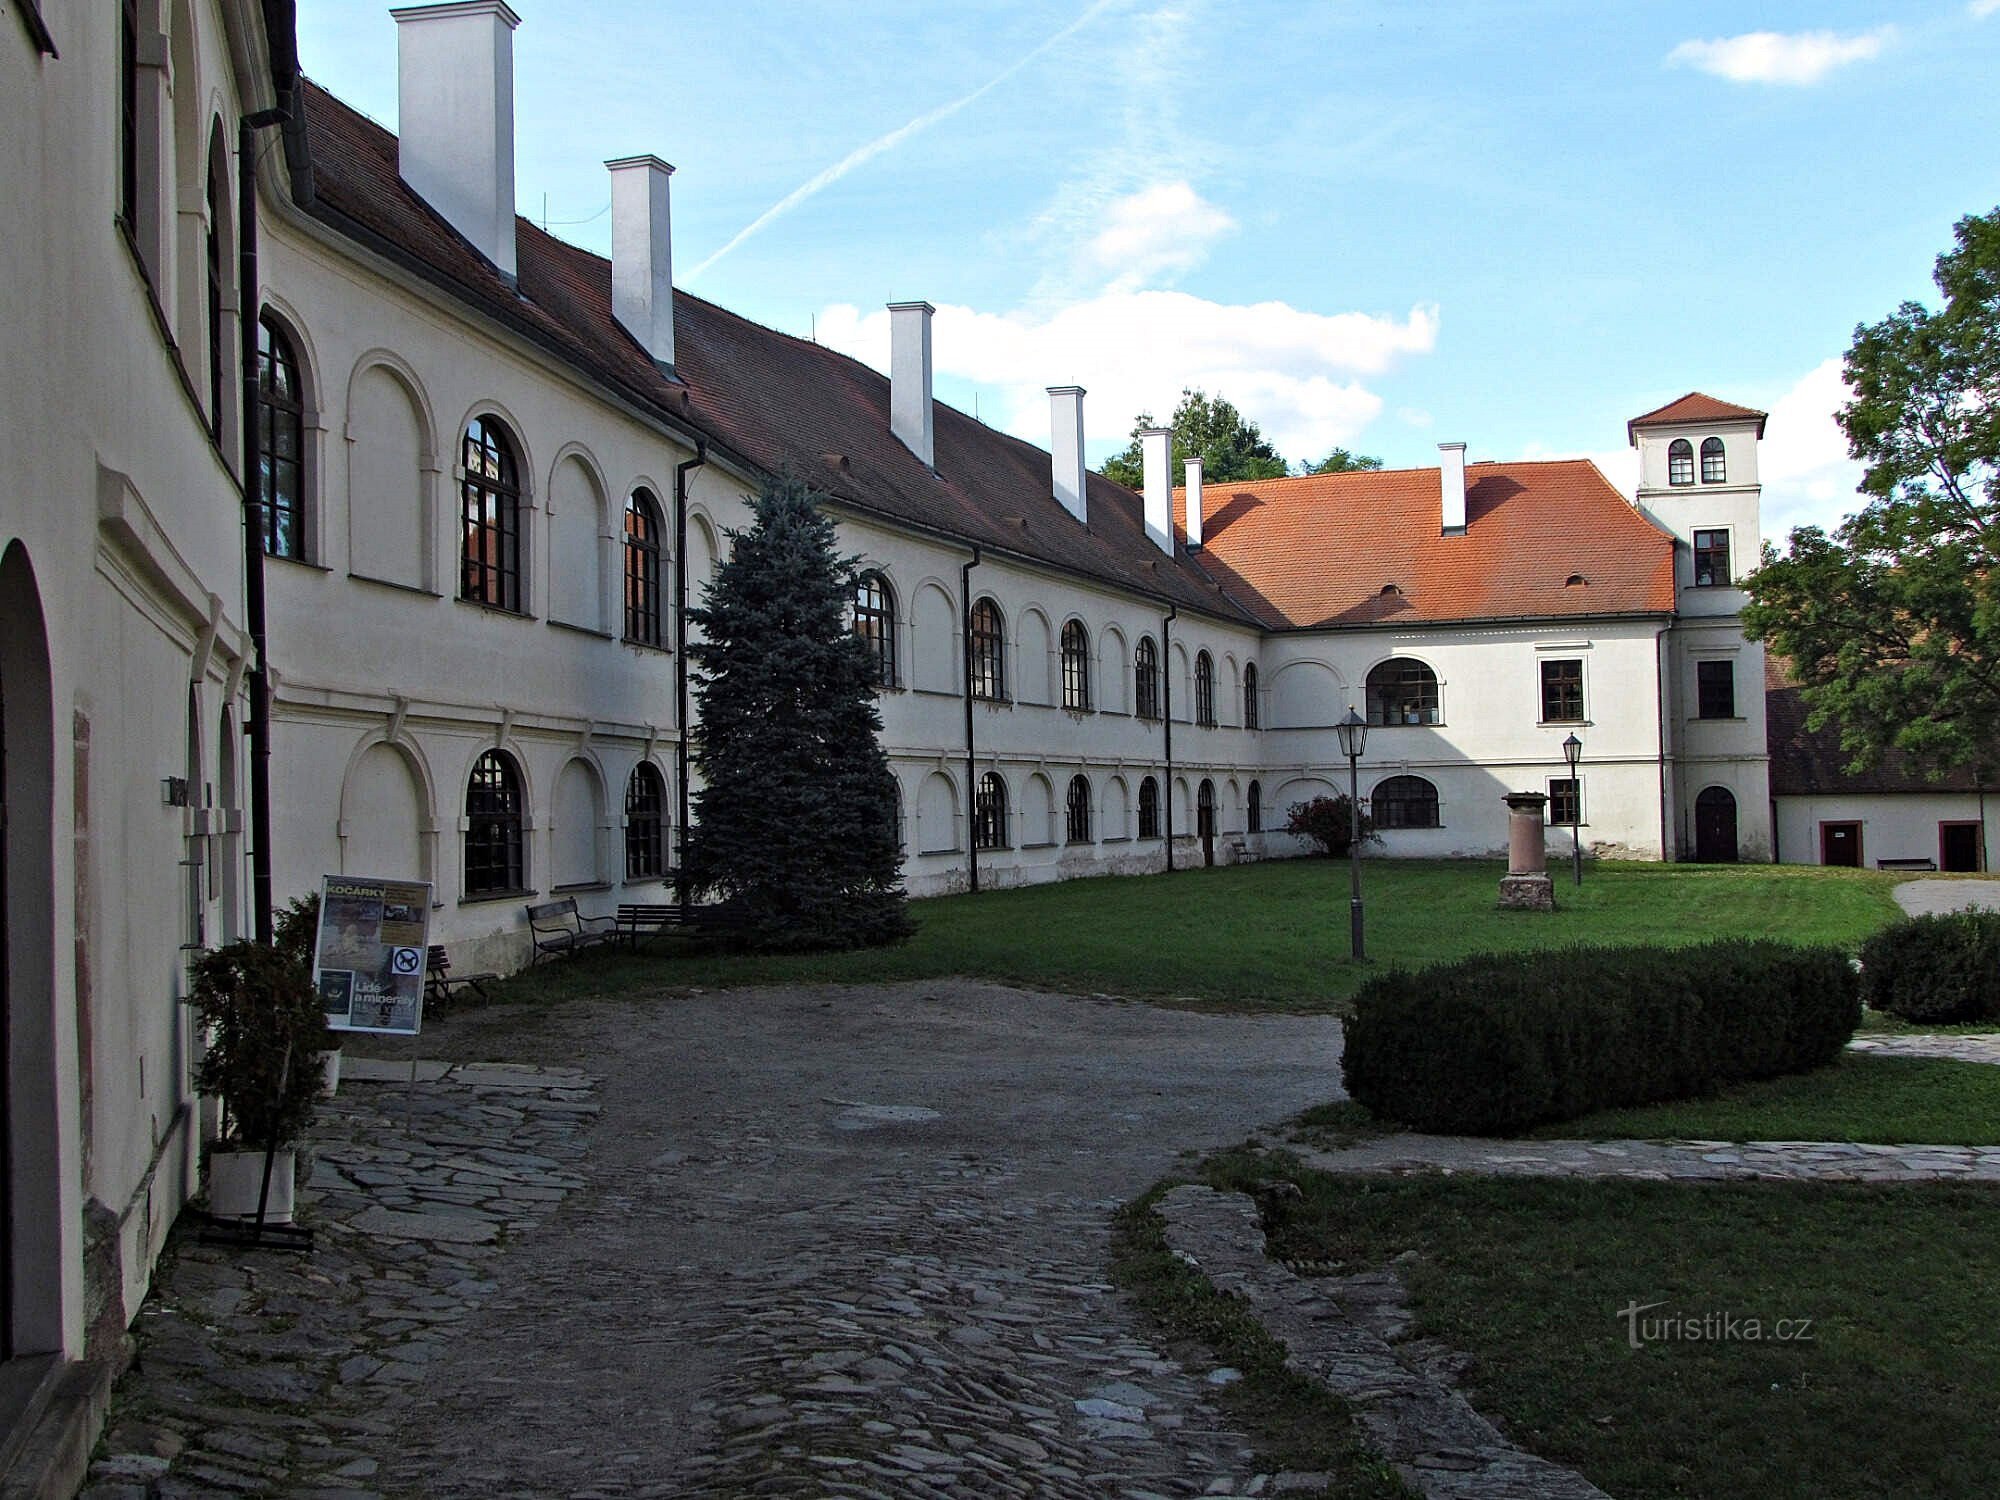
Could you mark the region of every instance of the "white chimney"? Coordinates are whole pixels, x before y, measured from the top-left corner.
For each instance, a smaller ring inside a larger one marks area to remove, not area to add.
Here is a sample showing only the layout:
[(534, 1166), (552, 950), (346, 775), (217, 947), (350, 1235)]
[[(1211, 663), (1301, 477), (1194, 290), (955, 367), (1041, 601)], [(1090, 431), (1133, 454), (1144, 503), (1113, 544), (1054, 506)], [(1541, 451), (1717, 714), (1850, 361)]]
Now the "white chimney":
[(1439, 443), (1441, 482), (1441, 533), (1447, 535), (1464, 534), (1467, 524), (1467, 510), (1464, 442)]
[(462, 0), (391, 10), (399, 29), (399, 172), (404, 181), (507, 276), (515, 276), (514, 122), (511, 36), (520, 19), (503, 0)]
[(1087, 473), (1084, 454), (1083, 408), (1084, 388), (1077, 386), (1048, 387), (1051, 402), (1052, 434), (1051, 452), (1054, 496), (1077, 521), (1088, 524), (1087, 493)]
[(1147, 535), (1161, 550), (1171, 556), (1173, 552), (1171, 521), (1171, 475), (1170, 471), (1172, 432), (1170, 428), (1155, 427), (1140, 429), (1143, 469), (1144, 523)]
[(1203, 544), (1203, 460), (1197, 456), (1186, 460), (1186, 486), (1185, 530), (1187, 546), (1191, 550), (1199, 550)]
[(660, 366), (672, 367), (675, 359), (669, 180), (674, 168), (653, 155), (644, 155), (605, 162), (611, 177), (612, 309), (619, 322)]
[(931, 319), (935, 310), (927, 301), (888, 303), (891, 320), (891, 382), (890, 425), (892, 433), (927, 465), (933, 464), (933, 429)]

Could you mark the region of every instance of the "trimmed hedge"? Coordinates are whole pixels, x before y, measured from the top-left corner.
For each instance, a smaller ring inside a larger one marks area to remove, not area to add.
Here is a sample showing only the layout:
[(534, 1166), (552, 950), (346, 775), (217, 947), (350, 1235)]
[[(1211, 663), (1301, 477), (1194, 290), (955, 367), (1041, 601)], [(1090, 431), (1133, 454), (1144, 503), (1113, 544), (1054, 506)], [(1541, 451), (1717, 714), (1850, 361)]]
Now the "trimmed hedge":
[(1888, 927), (1869, 938), (1861, 949), (1863, 998), (1868, 1005), (1914, 1022), (1946, 1023), (2000, 1020), (2000, 912), (1970, 911), (1916, 917)]
[(1343, 1072), (1348, 1093), (1377, 1116), (1430, 1132), (1500, 1136), (1603, 1109), (1698, 1096), (1736, 1082), (1806, 1071), (1834, 1061), (1860, 1021), (1859, 981), (1847, 956), (1835, 948), (1805, 948), (1768, 941), (1725, 941), (1678, 949), (1581, 947), (1540, 953), (1484, 955), (1419, 971), (1391, 971), (1363, 985), (1346, 1028)]

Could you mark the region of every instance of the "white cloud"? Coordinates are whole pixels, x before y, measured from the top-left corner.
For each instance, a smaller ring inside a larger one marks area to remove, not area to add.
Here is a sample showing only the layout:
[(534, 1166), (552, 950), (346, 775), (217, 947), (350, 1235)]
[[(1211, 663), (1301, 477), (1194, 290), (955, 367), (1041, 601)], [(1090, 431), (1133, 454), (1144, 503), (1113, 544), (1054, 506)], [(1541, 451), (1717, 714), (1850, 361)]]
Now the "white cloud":
[[(1440, 318), (1435, 306), (1418, 305), (1403, 318), (1356, 313), (1318, 314), (1275, 301), (1231, 306), (1177, 291), (1111, 289), (1049, 312), (990, 313), (963, 306), (941, 305), (934, 322), (934, 363), (938, 375), (959, 378), (998, 396), (997, 410), (981, 405), (991, 423), (1039, 445), (1049, 442), (1047, 386), (1074, 383), (1088, 388), (1086, 430), (1095, 445), (1124, 438), (1141, 410), (1165, 418), (1186, 386), (1224, 394), (1258, 424), (1281, 452), (1298, 459), (1353, 440), (1382, 411), (1383, 401), (1356, 378), (1383, 373), (1403, 357), (1428, 353), (1435, 345)], [(818, 339), (881, 369), (888, 368), (888, 314), (836, 303), (817, 315)]]
[(1113, 289), (1131, 290), (1190, 270), (1204, 259), (1212, 242), (1236, 229), (1236, 222), (1227, 212), (1203, 199), (1187, 181), (1156, 183), (1112, 202), (1105, 211), (1103, 227), (1088, 244), (1087, 254), (1099, 269), (1111, 275)]
[(1793, 526), (1812, 524), (1831, 529), (1863, 503), (1857, 492), (1863, 466), (1848, 457), (1847, 441), (1833, 417), (1851, 399), (1839, 357), (1832, 357), (1815, 367), (1773, 403), (1760, 456), (1760, 475), (1763, 485), (1762, 521), (1766, 536), (1782, 546)]
[(1968, 11), (1974, 19), (1984, 19), (2000, 11), (2000, 0), (1970, 0)]
[(1834, 69), (1876, 57), (1896, 34), (1895, 26), (1885, 25), (1869, 31), (1845, 35), (1825, 30), (1795, 33), (1755, 32), (1727, 38), (1683, 41), (1667, 55), (1668, 65), (1685, 65), (1738, 83), (1769, 83), (1799, 86), (1815, 84)]

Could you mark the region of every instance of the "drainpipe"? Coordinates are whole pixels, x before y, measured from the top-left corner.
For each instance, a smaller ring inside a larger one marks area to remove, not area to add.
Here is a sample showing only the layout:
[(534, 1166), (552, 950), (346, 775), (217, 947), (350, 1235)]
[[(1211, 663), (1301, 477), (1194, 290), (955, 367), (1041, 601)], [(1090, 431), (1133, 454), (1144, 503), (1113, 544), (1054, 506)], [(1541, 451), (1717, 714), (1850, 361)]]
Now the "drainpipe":
[(1662, 862), (1678, 862), (1679, 854), (1677, 819), (1669, 816), (1670, 800), (1669, 729), (1673, 711), (1673, 681), (1669, 666), (1671, 625), (1662, 628), (1656, 637), (1656, 698), (1658, 726), (1656, 763), (1658, 767), (1660, 823), (1662, 834)]
[(1177, 604), (1170, 603), (1169, 610), (1162, 620), (1162, 714), (1165, 768), (1162, 792), (1164, 824), (1166, 839), (1166, 867), (1169, 874), (1175, 870), (1173, 836), (1173, 772), (1170, 628), (1178, 613)]
[(240, 116), (238, 149), (239, 313), (246, 614), (252, 649), (248, 734), (250, 749), (249, 783), (253, 928), (257, 943), (270, 944), (274, 934), (274, 901), (271, 838), (270, 740), (264, 542), (265, 520), (261, 486), (258, 343), (259, 283), (255, 181), (256, 133), (260, 127), (284, 122), (290, 115), (288, 95), (286, 105)]
[(706, 464), (706, 443), (697, 438), (694, 458), (676, 465), (674, 480), (675, 518), (674, 568), (675, 612), (678, 636), (675, 657), (676, 726), (677, 730), (676, 766), (679, 855), (674, 864), (675, 897), (684, 921), (689, 904), (685, 872), (685, 856), (690, 807), (688, 737), (689, 703), (687, 661), (687, 570), (686, 559), (688, 490), (688, 475)]
[(970, 572), (981, 563), (981, 549), (977, 543), (971, 543), (972, 557), (961, 565), (962, 651), (964, 674), (964, 720), (967, 779), (967, 845), (969, 892), (977, 894), (980, 888), (976, 838), (976, 811), (977, 781), (974, 730), (971, 613)]

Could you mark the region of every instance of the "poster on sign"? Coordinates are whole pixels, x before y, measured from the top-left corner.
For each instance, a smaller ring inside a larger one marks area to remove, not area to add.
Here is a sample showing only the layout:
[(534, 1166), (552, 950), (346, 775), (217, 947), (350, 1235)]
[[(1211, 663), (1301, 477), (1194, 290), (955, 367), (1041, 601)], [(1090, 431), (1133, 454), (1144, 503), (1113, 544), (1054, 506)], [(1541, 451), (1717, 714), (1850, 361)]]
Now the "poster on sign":
[(427, 961), (431, 887), (427, 882), (328, 875), (323, 882), (313, 977), (329, 1030), (411, 1035), (419, 1032)]

